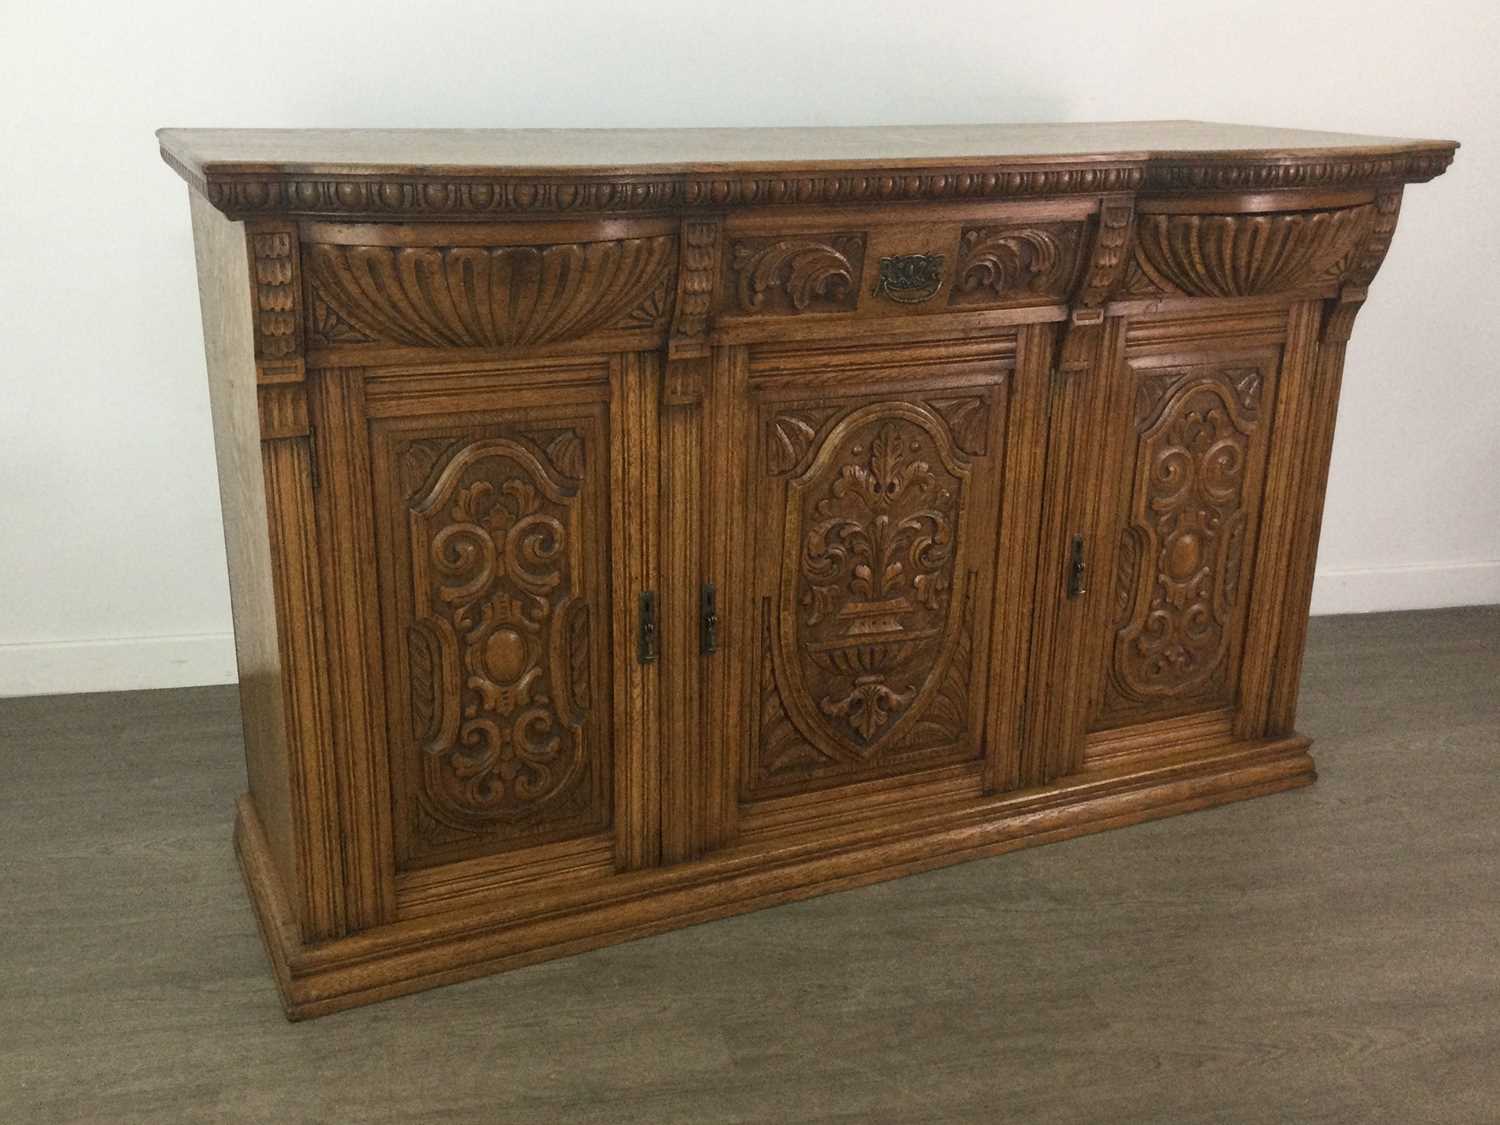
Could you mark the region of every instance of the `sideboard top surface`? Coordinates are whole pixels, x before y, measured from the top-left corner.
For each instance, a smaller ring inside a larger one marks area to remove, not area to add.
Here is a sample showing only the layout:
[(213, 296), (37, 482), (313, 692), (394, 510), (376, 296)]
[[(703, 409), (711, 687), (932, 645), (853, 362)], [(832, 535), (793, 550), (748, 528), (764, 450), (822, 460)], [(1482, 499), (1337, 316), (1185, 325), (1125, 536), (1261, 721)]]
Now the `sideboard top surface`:
[[(838, 203), (1136, 191), (1253, 190), (1424, 181), (1443, 172), (1458, 143), (1193, 121), (795, 128), (639, 129), (161, 129), (157, 134), (164, 159), (220, 209), (236, 218), (270, 215), (390, 214), (423, 219), (467, 212), (640, 211), (795, 203)], [(474, 191), (485, 182), (505, 189)]]

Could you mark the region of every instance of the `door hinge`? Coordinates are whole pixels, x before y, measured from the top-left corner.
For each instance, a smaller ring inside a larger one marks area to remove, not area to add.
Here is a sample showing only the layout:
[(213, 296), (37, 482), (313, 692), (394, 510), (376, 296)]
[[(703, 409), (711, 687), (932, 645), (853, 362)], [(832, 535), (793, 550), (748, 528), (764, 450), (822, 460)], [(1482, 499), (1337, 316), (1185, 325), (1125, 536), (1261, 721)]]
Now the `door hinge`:
[(718, 647), (718, 633), (719, 619), (716, 607), (716, 586), (712, 583), (707, 583), (702, 586), (700, 601), (700, 649), (703, 654), (711, 654), (716, 652)]
[(306, 442), (309, 464), (309, 475), (311, 488), (315, 491), (320, 487), (320, 477), (318, 451), (316, 439), (316, 431), (314, 426), (309, 425), (306, 436)]
[(1072, 538), (1068, 571), (1067, 594), (1068, 598), (1076, 598), (1086, 593), (1086, 566), (1084, 554), (1084, 536), (1076, 535)]
[(638, 661), (643, 664), (654, 663), (657, 658), (657, 641), (658, 633), (656, 595), (654, 591), (642, 591), (639, 597), (638, 628)]

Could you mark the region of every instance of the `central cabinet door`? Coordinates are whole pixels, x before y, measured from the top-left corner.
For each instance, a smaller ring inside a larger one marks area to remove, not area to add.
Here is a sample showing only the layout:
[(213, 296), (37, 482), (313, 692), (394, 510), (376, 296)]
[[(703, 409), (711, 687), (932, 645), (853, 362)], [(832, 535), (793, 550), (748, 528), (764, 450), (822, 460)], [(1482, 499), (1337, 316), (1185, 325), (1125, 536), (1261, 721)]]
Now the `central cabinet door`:
[(1024, 628), (1029, 620), (1028, 545), (1023, 509), (1034, 506), (1006, 469), (1013, 431), (1038, 396), (1015, 393), (1018, 341), (1014, 335), (990, 340), (852, 348), (821, 345), (760, 346), (731, 353), (726, 389), (733, 457), (720, 478), (720, 511), (745, 513), (727, 527), (720, 579), (727, 585), (724, 658), (715, 671), (726, 678), (728, 713), (709, 719), (709, 742), (725, 760), (722, 841), (868, 829), (890, 817), (910, 818), (1021, 780), (1017, 701)]

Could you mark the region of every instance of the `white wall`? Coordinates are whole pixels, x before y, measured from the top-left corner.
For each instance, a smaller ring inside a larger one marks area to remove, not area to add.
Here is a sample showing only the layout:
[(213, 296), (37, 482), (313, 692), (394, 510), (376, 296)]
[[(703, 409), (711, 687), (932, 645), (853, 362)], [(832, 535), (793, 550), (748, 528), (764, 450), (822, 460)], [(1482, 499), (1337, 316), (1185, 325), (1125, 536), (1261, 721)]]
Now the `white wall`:
[(1397, 238), (1351, 346), (1314, 608), (1352, 611), (1500, 601), (1500, 346), (1492, 265), (1500, 243), (1500, 211), (1483, 185), (1500, 182), (1493, 0), (1424, 5), (1380, 0), (1266, 0), (1237, 7), (1187, 0), (1148, 3), (846, 2), (490, 3), (443, 0), (325, 4), (265, 0), (242, 6), (141, 2), (5, 5), (0, 56), (0, 140), (7, 159), (0, 222), (0, 695), (231, 681), (234, 667), (185, 187), (156, 157), (156, 126), (625, 126), (908, 123), (1189, 117), (1459, 139), (1466, 145), (1447, 177), (1409, 191)]

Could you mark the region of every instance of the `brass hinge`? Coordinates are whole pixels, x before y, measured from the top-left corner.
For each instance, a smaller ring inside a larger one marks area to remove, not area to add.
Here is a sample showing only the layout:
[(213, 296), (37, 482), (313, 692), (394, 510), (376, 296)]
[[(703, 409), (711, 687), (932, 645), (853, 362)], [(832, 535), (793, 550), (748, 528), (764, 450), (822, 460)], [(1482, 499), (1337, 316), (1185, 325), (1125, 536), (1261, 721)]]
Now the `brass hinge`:
[(1076, 534), (1072, 539), (1068, 570), (1067, 595), (1070, 599), (1078, 597), (1086, 593), (1086, 565), (1084, 555), (1084, 537)]
[(716, 586), (712, 583), (707, 583), (702, 586), (700, 601), (700, 651), (705, 654), (711, 654), (717, 651), (719, 618), (716, 609)]
[(316, 440), (316, 431), (314, 426), (309, 425), (306, 436), (306, 441), (309, 463), (309, 474), (311, 487), (315, 492), (320, 486), (320, 477), (318, 451)]
[(639, 597), (638, 646), (638, 661), (643, 664), (654, 663), (657, 658), (657, 642), (658, 632), (656, 598), (655, 591), (642, 591)]

